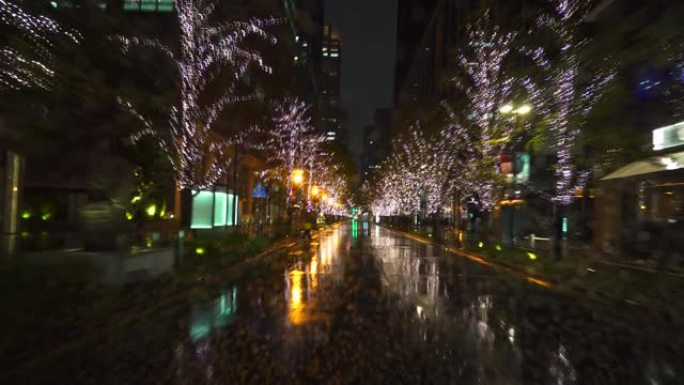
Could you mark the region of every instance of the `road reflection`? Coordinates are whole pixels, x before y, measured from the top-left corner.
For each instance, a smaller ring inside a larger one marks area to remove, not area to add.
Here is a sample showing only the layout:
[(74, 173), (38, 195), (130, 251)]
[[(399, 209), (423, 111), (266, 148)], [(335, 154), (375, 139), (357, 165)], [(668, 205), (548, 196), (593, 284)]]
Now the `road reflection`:
[(310, 313), (316, 310), (314, 302), (318, 293), (320, 276), (325, 276), (324, 281), (329, 278), (340, 277), (342, 267), (340, 263), (335, 264), (335, 259), (338, 255), (340, 244), (340, 233), (337, 229), (322, 232), (317, 242), (312, 242), (308, 256), (296, 261), (285, 274), (284, 279), (286, 291), (284, 289), (285, 300), (288, 305), (288, 318), (290, 323), (295, 326), (301, 325), (319, 318)]
[(133, 384), (280, 384), (489, 384), (680, 384), (682, 373), (682, 330), (666, 319), (615, 308), (584, 298), (566, 297), (525, 279), (453, 254), (438, 246), (422, 243), (371, 224), (351, 222), (323, 232), (312, 243), (276, 257), (237, 280), (197, 288), (188, 302), (154, 311), (151, 316), (108, 336), (90, 349), (65, 356), (40, 378), (12, 383)]
[[(675, 384), (681, 369), (675, 362), (681, 362), (681, 344), (665, 353), (671, 335), (645, 331), (636, 319), (630, 322), (590, 301), (564, 297), (523, 276), (507, 275), (498, 270), (452, 254), (440, 247), (404, 237), (374, 225), (355, 222), (326, 231), (303, 252), (293, 252), (278, 284), (249, 282), (215, 299), (211, 310), (193, 312), (190, 336), (194, 344), (194, 360), (206, 361), (199, 371), (184, 371), (185, 376), (176, 377), (179, 384), (202, 375), (204, 380), (221, 383), (235, 375), (237, 368), (253, 367), (252, 377), (265, 384), (273, 381), (266, 373), (292, 376), (284, 383), (317, 382), (344, 383), (360, 375), (374, 383), (534, 384)], [(230, 354), (213, 340), (234, 338)], [(182, 361), (177, 366), (187, 368), (188, 356), (176, 356)], [(220, 314), (232, 314), (224, 322), (218, 322)], [(235, 362), (225, 365), (225, 355), (230, 355)], [(217, 365), (224, 365), (222, 375), (216, 371)], [(247, 364), (250, 359), (260, 364)]]
[[(387, 296), (395, 299), (397, 308), (407, 308), (403, 313), (410, 346), (425, 352), (429, 367), (438, 372), (445, 370), (453, 376), (455, 372), (461, 383), (507, 384), (512, 383), (575, 384), (637, 383), (650, 384), (676, 383), (681, 371), (682, 353), (681, 338), (671, 330), (655, 331), (642, 319), (611, 313), (601, 304), (588, 299), (571, 299), (546, 290), (546, 282), (531, 282), (529, 277), (497, 274), (495, 270), (447, 253), (433, 245), (411, 241), (376, 226), (371, 232), (371, 245), (383, 272), (383, 285)], [(674, 346), (666, 341), (674, 336), (679, 343), (670, 354), (651, 354), (653, 345)], [(445, 378), (439, 377), (431, 379), (439, 382)]]
[(237, 288), (233, 287), (230, 291), (224, 293), (210, 304), (206, 305), (198, 305), (192, 309), (190, 320), (190, 336), (193, 341), (200, 340), (210, 335), (214, 329), (226, 327), (232, 322), (237, 311)]

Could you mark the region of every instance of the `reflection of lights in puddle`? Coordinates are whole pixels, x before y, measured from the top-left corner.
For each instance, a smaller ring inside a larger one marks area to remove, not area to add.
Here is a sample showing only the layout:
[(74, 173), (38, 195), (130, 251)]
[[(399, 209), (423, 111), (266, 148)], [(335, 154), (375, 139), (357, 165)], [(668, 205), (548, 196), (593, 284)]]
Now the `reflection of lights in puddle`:
[(551, 283), (543, 280), (531, 277), (528, 277), (527, 280), (528, 282), (544, 287), (549, 288), (553, 285)]
[(511, 343), (515, 343), (515, 329), (511, 328), (509, 328), (508, 332), (508, 336), (509, 340)]
[(190, 336), (193, 341), (201, 340), (209, 336), (213, 330), (224, 327), (233, 322), (237, 311), (237, 288), (233, 288), (231, 292), (227, 292), (222, 295), (213, 302), (213, 306), (197, 306), (193, 311), (190, 318)]
[(317, 288), (318, 284), (318, 260), (316, 255), (314, 255), (311, 260), (309, 268), (309, 272), (311, 283), (311, 288), (314, 292)]
[(291, 288), (290, 287), (289, 309), (289, 318), (292, 323), (296, 325), (303, 323), (303, 296), (302, 279), (304, 272), (297, 270), (290, 272)]
[(423, 318), (423, 307), (419, 305), (416, 306), (416, 311), (418, 315), (419, 318)]

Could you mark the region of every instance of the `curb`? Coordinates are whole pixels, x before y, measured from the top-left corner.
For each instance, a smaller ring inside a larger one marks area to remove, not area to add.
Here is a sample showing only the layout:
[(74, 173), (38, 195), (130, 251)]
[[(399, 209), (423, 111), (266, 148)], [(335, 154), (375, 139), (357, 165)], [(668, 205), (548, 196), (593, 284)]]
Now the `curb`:
[(474, 253), (438, 242), (432, 239), (427, 238), (414, 234), (382, 225), (378, 225), (384, 228), (401, 234), (411, 239), (424, 243), (428, 243), (442, 247), (451, 253), (461, 257), (483, 265), (505, 269), (512, 273), (529, 282), (549, 289), (558, 290), (554, 281), (549, 281), (538, 275), (533, 275), (517, 266), (494, 260), (486, 256), (480, 254)]
[[(531, 283), (554, 291), (560, 293), (572, 296), (580, 296), (595, 301), (599, 301), (606, 304), (625, 305), (631, 306), (632, 308), (645, 309), (663, 314), (666, 309), (656, 306), (652, 306), (646, 303), (638, 303), (627, 298), (621, 298), (604, 294), (579, 285), (565, 285), (557, 280), (549, 278), (545, 278), (539, 275), (534, 276), (517, 266), (494, 260), (489, 257), (454, 247), (449, 246), (421, 236), (382, 225), (380, 226), (384, 228), (402, 234), (409, 238), (420, 242), (433, 244), (444, 248), (453, 254), (487, 266), (503, 269)], [(637, 269), (627, 266), (619, 266), (626, 269), (637, 270), (644, 270), (648, 271), (648, 269)], [(649, 271), (653, 274), (662, 273), (659, 271)], [(596, 263), (600, 261), (584, 260)]]

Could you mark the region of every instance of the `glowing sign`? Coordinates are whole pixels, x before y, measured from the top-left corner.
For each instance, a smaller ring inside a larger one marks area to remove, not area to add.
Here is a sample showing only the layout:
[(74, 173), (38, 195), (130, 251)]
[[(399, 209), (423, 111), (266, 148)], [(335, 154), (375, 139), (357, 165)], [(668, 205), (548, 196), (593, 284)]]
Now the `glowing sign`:
[(684, 146), (684, 121), (670, 126), (659, 128), (653, 131), (652, 137), (653, 141), (653, 149), (657, 151), (674, 147)]

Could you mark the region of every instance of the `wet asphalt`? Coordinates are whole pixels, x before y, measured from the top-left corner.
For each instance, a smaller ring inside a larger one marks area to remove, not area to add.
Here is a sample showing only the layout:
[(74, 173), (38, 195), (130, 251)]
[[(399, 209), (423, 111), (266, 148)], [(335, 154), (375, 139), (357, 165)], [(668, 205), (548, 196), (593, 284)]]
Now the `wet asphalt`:
[[(150, 296), (150, 312), (120, 313), (111, 317), (128, 317), (128, 321), (68, 348), (30, 353), (32, 364), (15, 368), (6, 380), (14, 384), (472, 384), (684, 384), (683, 334), (664, 319), (644, 314), (627, 306), (615, 306), (580, 296), (564, 294), (496, 268), (461, 258), (441, 248), (365, 222), (352, 221), (327, 229), (309, 244), (269, 258), (269, 262), (249, 269), (235, 279), (198, 283), (187, 299), (155, 307), (154, 292), (137, 291), (131, 295)], [(74, 325), (75, 335), (98, 329), (98, 325)]]

